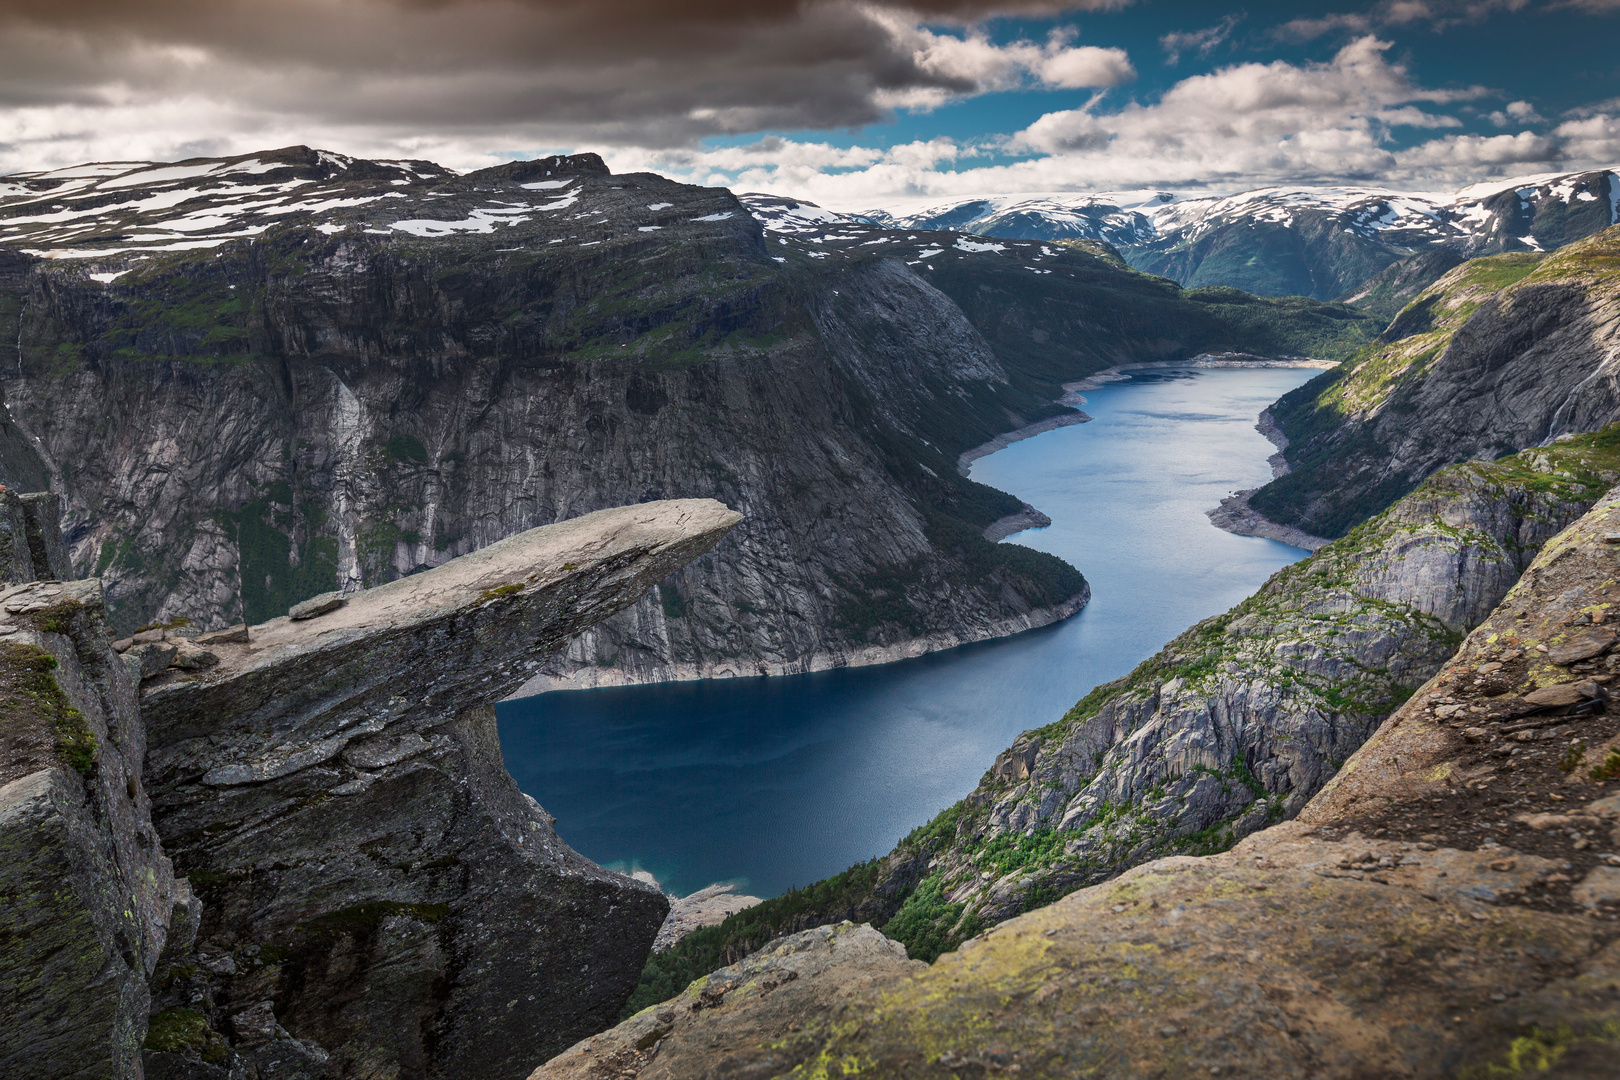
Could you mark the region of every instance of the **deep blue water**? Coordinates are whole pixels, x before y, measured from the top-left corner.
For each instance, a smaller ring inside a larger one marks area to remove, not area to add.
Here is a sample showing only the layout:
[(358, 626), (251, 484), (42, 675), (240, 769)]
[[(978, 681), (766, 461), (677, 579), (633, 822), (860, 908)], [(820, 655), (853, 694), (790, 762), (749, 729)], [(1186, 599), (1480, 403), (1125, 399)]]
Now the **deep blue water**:
[(764, 897), (814, 881), (890, 849), (898, 838), (971, 790), (995, 756), (1022, 731), (1051, 722), (1096, 684), (1121, 676), (1193, 622), (1231, 607), (1304, 552), (1272, 541), (1232, 536), (1213, 527), (1204, 514), (1230, 492), (1264, 483), (1271, 446), (1252, 427), (1260, 410), (1315, 372), (1289, 369), (1185, 370), (1145, 372), (1086, 394), (1093, 422), (1045, 433), (975, 462), (972, 477), (1017, 495), (1049, 514), (1054, 525), (1009, 539), (1065, 558), (1087, 575), (1094, 597), (1082, 614), (1053, 627), (879, 667), (800, 675), (549, 693), (500, 705), (500, 734), (506, 765), (521, 787), (557, 817), (560, 836), (586, 856), (618, 870), (648, 870), (675, 895), (729, 879)]

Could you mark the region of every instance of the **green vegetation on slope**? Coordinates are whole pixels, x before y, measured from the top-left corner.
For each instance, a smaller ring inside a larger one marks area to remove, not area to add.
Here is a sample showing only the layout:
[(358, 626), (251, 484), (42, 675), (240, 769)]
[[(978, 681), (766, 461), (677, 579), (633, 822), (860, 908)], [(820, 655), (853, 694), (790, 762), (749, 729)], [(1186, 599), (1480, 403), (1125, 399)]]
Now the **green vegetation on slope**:
[[(1159, 826), (1142, 803), (1102, 803), (1091, 818), (1066, 831), (1041, 826), (1026, 833), (990, 833), (986, 822), (994, 796), (1017, 783), (986, 772), (979, 789), (903, 839), (888, 857), (858, 865), (821, 883), (765, 901), (650, 957), (626, 1015), (677, 995), (691, 980), (734, 962), (776, 937), (846, 918), (869, 922), (907, 947), (909, 956), (930, 961), (984, 929), (971, 903), (949, 897), (983, 872), (996, 881), (1021, 872), (1028, 875), (1021, 910), (1032, 910), (1127, 868), (1118, 862), (1074, 862), (1065, 846), (1086, 831), (1100, 830), (1113, 837), (1112, 850), (1122, 857), (1149, 848), (1146, 858), (1167, 854), (1207, 854), (1226, 849), (1241, 838), (1230, 819), (1177, 835), (1146, 832)], [(1425, 482), (1401, 514), (1380, 514), (1313, 556), (1279, 571), (1257, 593), (1231, 610), (1194, 625), (1121, 679), (1094, 688), (1055, 722), (1023, 736), (1059, 743), (1111, 704), (1145, 698), (1173, 678), (1193, 683), (1219, 678), (1227, 665), (1240, 663), (1257, 671), (1254, 644), (1266, 645), (1269, 628), (1293, 621), (1285, 638), (1304, 628), (1325, 639), (1361, 631), (1354, 611), (1317, 611), (1308, 601), (1351, 587), (1356, 563), (1387, 548), (1398, 532), (1452, 528), (1416, 509), (1458, 491), (1477, 491), (1534, 513), (1538, 495), (1576, 510), (1591, 505), (1620, 478), (1620, 423), (1601, 431), (1492, 462), (1469, 462), (1444, 470)], [(1282, 663), (1273, 663), (1265, 678), (1317, 699), (1324, 714), (1381, 719), (1407, 700), (1416, 685), (1377, 670), (1339, 681), (1316, 678)], [(1449, 654), (1462, 635), (1411, 609), (1359, 594), (1357, 603), (1385, 618), (1399, 619)], [(1201, 770), (1235, 789), (1248, 791), (1273, 822), (1281, 816), (1281, 805), (1240, 757), (1221, 770)]]
[[(1340, 535), (1410, 491), (1437, 462), (1508, 452), (1539, 437), (1539, 433), (1518, 436), (1524, 441), (1481, 445), (1464, 420), (1430, 421), (1427, 411), (1445, 398), (1425, 389), (1436, 364), (1445, 359), (1447, 381), (1477, 377), (1487, 379), (1505, 378), (1499, 366), (1552, 338), (1550, 357), (1562, 355), (1558, 350), (1581, 349), (1582, 319), (1601, 319), (1620, 279), (1620, 227), (1614, 227), (1547, 255), (1522, 252), (1469, 260), (1443, 276), (1400, 312), (1377, 341), (1344, 366), (1285, 396), (1270, 410), (1291, 442), (1286, 454), (1293, 471), (1267, 485), (1249, 499), (1252, 506), (1274, 520), (1329, 537)], [(1401, 465), (1390, 446), (1397, 440), (1419, 451), (1412, 459), (1426, 464)]]
[(1186, 359), (1201, 353), (1238, 352), (1344, 360), (1374, 338), (1379, 321), (1353, 307), (1296, 297), (1256, 297), (1232, 288), (1216, 287), (1185, 290), (1166, 278), (1128, 269), (1114, 250), (1098, 242), (1054, 242), (1045, 246), (1062, 254), (1044, 262), (1053, 272), (1033, 275), (1018, 260), (988, 255), (940, 261), (927, 280), (953, 299), (985, 337), (1008, 370), (1015, 388), (1041, 402), (1057, 398), (1061, 385), (1118, 364)]

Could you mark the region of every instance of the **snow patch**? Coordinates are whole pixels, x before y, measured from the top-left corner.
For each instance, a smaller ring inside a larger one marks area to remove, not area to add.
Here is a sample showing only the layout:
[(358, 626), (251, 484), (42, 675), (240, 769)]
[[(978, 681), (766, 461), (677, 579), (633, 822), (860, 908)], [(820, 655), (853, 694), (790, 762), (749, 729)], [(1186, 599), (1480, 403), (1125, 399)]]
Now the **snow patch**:
[(446, 221), (430, 219), (413, 219), (393, 222), (389, 225), (391, 229), (404, 232), (420, 237), (438, 237), (462, 232), (484, 234), (492, 233), (496, 224), (512, 225), (528, 221), (528, 217), (513, 217), (514, 210), (473, 210), (468, 218), (457, 221)]
[(109, 283), (129, 272), (129, 269), (124, 271), (104, 273), (92, 273), (88, 275), (91, 279), (104, 284)]
[(990, 252), (1001, 253), (1006, 250), (1006, 245), (993, 243), (982, 243), (969, 241), (964, 238), (959, 238), (953, 246), (959, 250), (967, 252)]
[(207, 175), (220, 167), (217, 162), (192, 166), (173, 166), (161, 168), (148, 168), (107, 180), (98, 185), (101, 189), (114, 189), (146, 184), (155, 184), (196, 178)]
[(524, 190), (552, 190), (566, 187), (575, 182), (576, 178), (567, 178), (569, 179), (537, 181), (520, 185)]
[(733, 212), (727, 211), (690, 219), (692, 222), (716, 222), (729, 219), (734, 216)]
[(657, 202), (659, 203), (648, 204), (647, 209), (650, 211), (657, 211), (673, 207), (674, 204), (669, 202)]

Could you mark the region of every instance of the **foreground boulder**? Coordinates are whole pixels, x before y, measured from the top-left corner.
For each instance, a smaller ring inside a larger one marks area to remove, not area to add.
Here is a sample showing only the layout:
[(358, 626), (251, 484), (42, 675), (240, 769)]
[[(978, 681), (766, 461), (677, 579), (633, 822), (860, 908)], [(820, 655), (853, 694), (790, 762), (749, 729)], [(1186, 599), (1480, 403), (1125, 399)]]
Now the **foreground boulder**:
[[(981, 1075), (1000, 1070), (1035, 1076), (1329, 1078), (1475, 1076), (1611, 1077), (1620, 1013), (1620, 795), (1620, 713), (1609, 710), (1609, 623), (1620, 615), (1620, 497), (1614, 492), (1546, 546), (1505, 600), (1442, 670), (1393, 716), (1296, 820), (1261, 831), (1219, 856), (1163, 858), (999, 926), (921, 971), (887, 971), (836, 1005), (813, 1003), (794, 1015), (766, 1012), (771, 965), (753, 958), (547, 1063), (535, 1078), (661, 1076)], [(872, 962), (853, 957), (819, 977), (850, 982)], [(657, 1009), (689, 1018), (655, 1038)], [(722, 974), (729, 991), (713, 1002), (702, 994)], [(716, 1047), (700, 1066), (694, 1047)]]
[(613, 1021), (669, 907), (657, 889), (593, 865), (558, 839), (551, 817), (519, 791), (502, 766), (493, 705), (524, 682), (545, 655), (714, 545), (741, 517), (711, 500), (684, 500), (612, 509), (520, 534), (429, 571), (353, 595), (322, 613), (200, 639), (218, 663), (201, 669), (163, 668), (142, 685), (154, 819), (166, 848), (205, 902), (194, 949), (173, 955), (156, 976), (157, 1008), (147, 1040), (147, 1077), (414, 1077), (521, 1077), (552, 1053)]

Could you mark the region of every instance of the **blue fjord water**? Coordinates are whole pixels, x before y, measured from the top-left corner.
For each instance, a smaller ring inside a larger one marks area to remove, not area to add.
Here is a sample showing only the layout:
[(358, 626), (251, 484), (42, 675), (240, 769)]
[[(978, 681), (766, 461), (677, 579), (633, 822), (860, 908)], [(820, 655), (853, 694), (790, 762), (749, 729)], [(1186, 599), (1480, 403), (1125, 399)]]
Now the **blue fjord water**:
[(1265, 482), (1271, 445), (1253, 429), (1259, 411), (1315, 373), (1296, 369), (1156, 369), (1086, 394), (1094, 421), (1041, 434), (975, 462), (972, 478), (1013, 493), (1050, 515), (1054, 525), (1009, 539), (1065, 558), (1087, 575), (1094, 596), (1083, 613), (1056, 626), (884, 666), (809, 674), (549, 693), (500, 705), (499, 726), (506, 765), (521, 787), (556, 816), (558, 833), (580, 853), (618, 870), (648, 870), (678, 896), (717, 881), (735, 880), (755, 895), (770, 896), (888, 851), (897, 839), (970, 791), (993, 760), (1021, 731), (1051, 722), (1096, 684), (1121, 676), (1192, 623), (1231, 607), (1304, 552), (1272, 541), (1234, 536), (1212, 527), (1204, 513), (1228, 493)]

